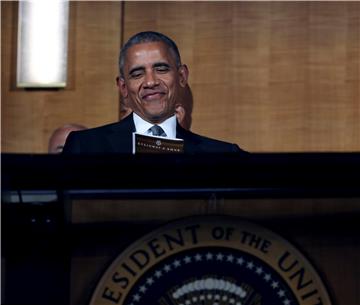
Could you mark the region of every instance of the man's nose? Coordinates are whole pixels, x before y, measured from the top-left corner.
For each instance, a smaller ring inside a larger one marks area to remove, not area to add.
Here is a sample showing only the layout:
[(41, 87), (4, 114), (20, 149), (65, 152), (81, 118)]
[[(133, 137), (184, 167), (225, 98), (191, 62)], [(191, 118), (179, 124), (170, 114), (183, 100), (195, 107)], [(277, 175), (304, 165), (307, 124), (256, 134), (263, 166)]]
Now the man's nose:
[(151, 72), (147, 72), (145, 76), (145, 87), (149, 88), (150, 86), (150, 88), (156, 86), (158, 84), (158, 80), (155, 73), (152, 70)]

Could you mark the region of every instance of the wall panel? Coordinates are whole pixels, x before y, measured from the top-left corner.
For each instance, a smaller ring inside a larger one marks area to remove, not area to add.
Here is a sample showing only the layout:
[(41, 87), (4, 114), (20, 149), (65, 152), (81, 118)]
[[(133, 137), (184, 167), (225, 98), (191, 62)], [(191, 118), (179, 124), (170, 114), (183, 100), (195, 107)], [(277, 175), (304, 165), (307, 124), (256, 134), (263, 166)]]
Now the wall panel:
[[(182, 53), (183, 60), (190, 67), (190, 83), (194, 97), (193, 130), (202, 134), (238, 143), (244, 149), (255, 152), (274, 151), (360, 151), (360, 3), (353, 2), (150, 2), (124, 2), (124, 39), (141, 30), (156, 30), (164, 32), (176, 40)], [(69, 85), (65, 90), (51, 91), (27, 91), (15, 88), (17, 9), (16, 2), (2, 2), (2, 152), (45, 152), (48, 138), (52, 130), (65, 123), (74, 122), (81, 123), (91, 127), (118, 120), (119, 116), (118, 94), (114, 81), (117, 71), (117, 60), (121, 29), (121, 2), (71, 2), (69, 54)]]
[(17, 13), (17, 2), (1, 2), (2, 13), (2, 41), (1, 45), (2, 87), (1, 95), (2, 105), (2, 152), (20, 152), (43, 153), (47, 152), (48, 140), (53, 130), (67, 123), (77, 123), (92, 127), (119, 120), (119, 96), (115, 81), (118, 72), (117, 61), (121, 37), (121, 2), (70, 2), (70, 12), (68, 84), (65, 89), (55, 90), (31, 90), (17, 89), (15, 83), (16, 57)]
[(136, 32), (144, 30), (157, 30), (169, 35), (178, 43), (184, 62), (188, 64), (190, 71), (190, 84), (194, 95), (193, 130), (202, 134), (231, 141), (250, 151), (360, 151), (360, 77), (360, 4), (353, 2), (172, 2), (125, 2), (124, 35), (126, 39)]

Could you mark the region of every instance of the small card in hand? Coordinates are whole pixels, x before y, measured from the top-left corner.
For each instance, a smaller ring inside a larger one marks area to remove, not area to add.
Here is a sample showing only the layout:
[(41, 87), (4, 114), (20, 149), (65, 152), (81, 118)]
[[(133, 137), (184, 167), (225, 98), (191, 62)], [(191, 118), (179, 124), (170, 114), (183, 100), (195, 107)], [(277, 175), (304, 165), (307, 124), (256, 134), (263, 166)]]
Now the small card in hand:
[(141, 134), (134, 132), (133, 135), (133, 154), (140, 153), (166, 153), (170, 154), (175, 153), (183, 153), (184, 142), (182, 139), (170, 138), (155, 136)]

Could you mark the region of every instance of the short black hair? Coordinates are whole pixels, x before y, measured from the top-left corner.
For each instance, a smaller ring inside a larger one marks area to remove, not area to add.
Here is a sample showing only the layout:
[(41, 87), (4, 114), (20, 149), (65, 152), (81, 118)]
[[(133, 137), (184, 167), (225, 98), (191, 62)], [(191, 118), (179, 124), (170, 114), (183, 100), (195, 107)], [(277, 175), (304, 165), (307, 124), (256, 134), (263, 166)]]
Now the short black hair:
[(146, 31), (144, 32), (140, 32), (131, 37), (124, 45), (121, 49), (119, 59), (119, 66), (120, 76), (124, 78), (124, 66), (126, 54), (128, 49), (133, 46), (138, 44), (152, 42), (164, 42), (170, 49), (173, 53), (176, 63), (177, 67), (181, 67), (181, 59), (180, 54), (178, 48), (176, 44), (172, 39), (165, 35), (161, 33), (152, 31)]

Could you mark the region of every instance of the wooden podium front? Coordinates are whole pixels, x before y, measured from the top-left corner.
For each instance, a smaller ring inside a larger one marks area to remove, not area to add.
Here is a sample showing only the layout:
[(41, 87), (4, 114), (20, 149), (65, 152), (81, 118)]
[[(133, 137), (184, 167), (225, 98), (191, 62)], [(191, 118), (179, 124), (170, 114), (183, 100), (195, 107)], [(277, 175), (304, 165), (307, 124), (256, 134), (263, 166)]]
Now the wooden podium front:
[[(2, 229), (2, 304), (63, 304), (82, 305), (89, 304), (92, 295), (102, 275), (115, 258), (129, 245), (152, 230), (173, 220), (198, 215), (231, 215), (259, 224), (279, 234), (298, 248), (314, 266), (326, 286), (333, 304), (359, 304), (360, 244), (359, 228), (360, 212), (360, 154), (255, 154), (244, 157), (230, 155), (224, 156), (108, 156), (104, 158), (89, 156), (70, 157), (34, 155), (3, 155)], [(149, 181), (149, 177), (156, 178), (156, 183)]]

